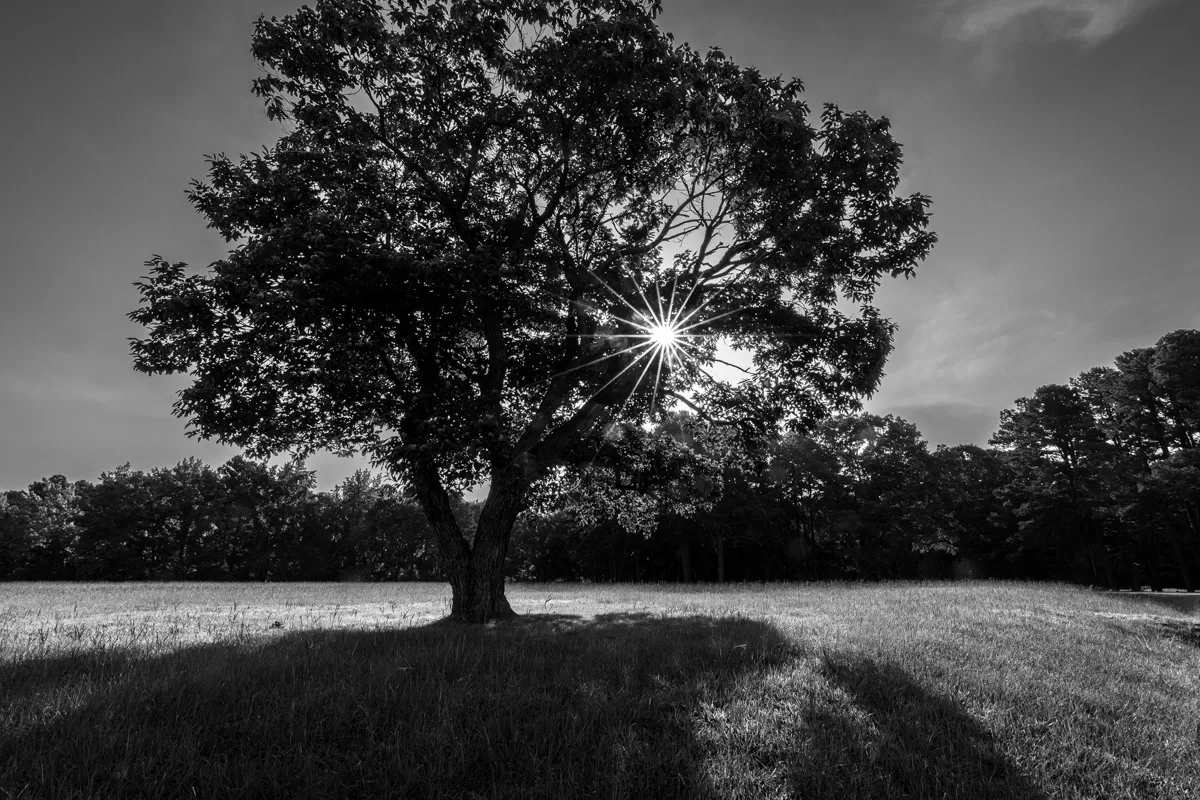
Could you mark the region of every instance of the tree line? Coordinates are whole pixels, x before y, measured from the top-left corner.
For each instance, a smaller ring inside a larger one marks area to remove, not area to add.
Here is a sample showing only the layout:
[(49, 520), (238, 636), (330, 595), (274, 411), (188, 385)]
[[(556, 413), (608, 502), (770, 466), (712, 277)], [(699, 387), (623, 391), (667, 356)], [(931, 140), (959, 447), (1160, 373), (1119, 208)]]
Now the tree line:
[[(531, 578), (548, 579), (561, 576), (613, 580), (758, 580), (988, 577), (1066, 581), (1118, 588), (1196, 588), (1200, 553), (1200, 331), (1178, 329), (1151, 346), (1122, 353), (1111, 367), (1094, 367), (1063, 384), (1045, 385), (1004, 411), (988, 447), (961, 445), (930, 449), (913, 423), (891, 415), (855, 414), (830, 417), (809, 430), (772, 438), (757, 457), (732, 458), (727, 450), (704, 469), (669, 470), (644, 442), (606, 466), (593, 466), (576, 475), (564, 509), (529, 521), (514, 534), (514, 547)], [(627, 518), (631, 510), (658, 504), (657, 524), (641, 536)], [(705, 507), (672, 511), (671, 493), (681, 474), (693, 490), (682, 496)], [(675, 478), (639, 495), (635, 472), (640, 457), (644, 475), (669, 473)], [(721, 484), (715, 500), (703, 502), (714, 483)]]
[[(947, 578), (980, 576), (1068, 581), (1120, 588), (1195, 588), (1200, 562), (1200, 331), (1180, 330), (1117, 357), (1114, 366), (1089, 369), (1066, 383), (1043, 386), (1004, 411), (989, 446), (929, 447), (911, 421), (865, 413), (832, 416), (806, 431), (763, 438), (754, 446), (690, 414), (675, 414), (656, 427), (612, 426), (596, 439), (593, 459), (552, 476), (515, 528), (506, 571), (510, 578), (534, 580), (676, 581)], [(315, 474), (296, 462), (275, 466), (238, 455), (217, 469), (193, 459), (145, 472), (121, 466), (93, 482), (51, 477), (0, 495), (0, 577), (8, 579), (385, 580), (445, 579), (431, 530), (416, 499), (380, 476), (362, 469), (329, 492), (316, 492)], [(481, 506), (457, 496), (453, 511), (470, 537)]]
[[(102, 474), (97, 481), (69, 481), (59, 474), (33, 483), (26, 490), (0, 493), (0, 578), (47, 580), (334, 580), (338, 579), (397, 580), (440, 577), (426, 520), (415, 504), (379, 476), (361, 469), (330, 492), (315, 492), (315, 473), (294, 462), (275, 466), (238, 455), (216, 469), (194, 458), (148, 472), (131, 469), (128, 464)], [(460, 501), (457, 509), (467, 523), (472, 507)]]

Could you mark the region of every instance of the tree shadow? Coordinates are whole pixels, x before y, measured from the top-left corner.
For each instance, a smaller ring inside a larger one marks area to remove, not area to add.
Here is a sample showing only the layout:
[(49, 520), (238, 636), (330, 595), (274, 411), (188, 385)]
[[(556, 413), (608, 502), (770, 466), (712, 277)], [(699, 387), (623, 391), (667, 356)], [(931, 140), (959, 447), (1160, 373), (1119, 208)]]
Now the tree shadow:
[(1200, 622), (1160, 617), (1155, 621), (1155, 625), (1162, 634), (1166, 637), (1194, 647), (1200, 647)]
[(791, 791), (798, 798), (969, 798), (976, 800), (1032, 800), (1047, 797), (1001, 752), (991, 735), (951, 699), (928, 690), (901, 668), (858, 655), (826, 654), (822, 669), (831, 686), (842, 694), (840, 707), (810, 713), (806, 740), (792, 766)]
[[(737, 616), (670, 617), (628, 612), (587, 619), (563, 614), (530, 615), (488, 627), (438, 623), (409, 629), (275, 631), (238, 642), (189, 646), (156, 656), (96, 649), (0, 665), (0, 797), (560, 798), (909, 797), (1035, 798), (1040, 796), (998, 752), (986, 733), (949, 700), (930, 693), (898, 669), (848, 657), (827, 656), (817, 676), (807, 670), (815, 660), (768, 622)], [(773, 744), (714, 745), (706, 725), (738, 706), (750, 709), (747, 735)], [(769, 685), (791, 694), (812, 679), (847, 702), (771, 710)], [(769, 760), (767, 772), (736, 771), (742, 757)]]
[(1111, 596), (1133, 603), (1158, 607), (1165, 607), (1175, 611), (1187, 614), (1200, 614), (1200, 593), (1162, 592), (1111, 592)]
[(691, 734), (690, 713), (704, 687), (719, 686), (787, 659), (788, 644), (770, 625), (741, 617), (662, 617), (645, 614), (609, 614), (586, 620), (566, 615), (529, 615), (512, 622), (487, 626), (431, 625), (412, 629), (271, 631), (239, 642), (190, 646), (155, 656), (101, 648), (0, 665), (0, 798), (11, 797), (630, 797), (709, 797), (699, 768), (704, 756)]

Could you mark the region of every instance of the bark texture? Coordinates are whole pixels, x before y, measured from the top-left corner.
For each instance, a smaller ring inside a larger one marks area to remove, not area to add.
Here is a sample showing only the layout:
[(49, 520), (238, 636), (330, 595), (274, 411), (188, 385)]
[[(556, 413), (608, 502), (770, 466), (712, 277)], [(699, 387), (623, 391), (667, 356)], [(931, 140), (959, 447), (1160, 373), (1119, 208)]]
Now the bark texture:
[(523, 508), (526, 495), (535, 473), (525, 464), (514, 464), (494, 476), (489, 494), (482, 510), (472, 542), (468, 542), (453, 514), (450, 497), (441, 484), (435, 466), (430, 462), (414, 470), (413, 484), (417, 497), (433, 528), (452, 591), (451, 620), (466, 623), (482, 623), (516, 617), (505, 595), (504, 572), (511, 533), (517, 518)]

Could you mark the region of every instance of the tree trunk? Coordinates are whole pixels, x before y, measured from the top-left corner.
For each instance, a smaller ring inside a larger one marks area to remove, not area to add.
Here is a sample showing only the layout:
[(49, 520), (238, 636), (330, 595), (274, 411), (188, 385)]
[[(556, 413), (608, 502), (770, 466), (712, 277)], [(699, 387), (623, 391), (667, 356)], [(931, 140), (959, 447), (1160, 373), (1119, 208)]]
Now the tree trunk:
[(175, 575), (177, 579), (183, 579), (187, 576), (185, 567), (188, 542), (191, 533), (192, 521), (188, 515), (181, 515), (181, 527), (177, 552)]
[(482, 623), (494, 620), (510, 619), (516, 616), (505, 595), (504, 578), (504, 567), (512, 524), (502, 527), (499, 520), (491, 520), (486, 529), (482, 515), (466, 567), (451, 574), (452, 599), (451, 620), (469, 623)]
[(1100, 567), (1104, 576), (1106, 588), (1111, 590), (1116, 588), (1116, 582), (1110, 558), (1103, 546), (1099, 546), (1094, 552), (1098, 550)]
[(1168, 523), (1167, 529), (1168, 537), (1180, 576), (1184, 583), (1185, 589), (1188, 593), (1194, 591), (1192, 582), (1190, 572), (1187, 566), (1186, 559), (1174, 531)]
[(685, 541), (679, 549), (683, 579), (684, 583), (690, 584), (693, 579), (692, 575), (691, 546), (690, 541)]
[(1103, 543), (1103, 524), (1089, 516), (1083, 519), (1083, 531), (1086, 538), (1089, 557), (1092, 563), (1093, 575), (1098, 583), (1103, 578), (1105, 585), (1108, 589), (1115, 589), (1115, 582), (1108, 553)]
[(1160, 570), (1159, 571), (1160, 555), (1157, 541), (1155, 540), (1153, 528), (1145, 528), (1146, 540), (1147, 565), (1146, 569), (1151, 591), (1156, 592), (1161, 592), (1163, 588)]
[(415, 494), (434, 531), (442, 561), (452, 589), (451, 620), (466, 623), (481, 623), (512, 618), (516, 616), (507, 600), (504, 589), (504, 569), (512, 527), (523, 508), (526, 492), (536, 472), (524, 463), (515, 463), (493, 475), (491, 488), (480, 514), (473, 543), (468, 544), (453, 513), (450, 497), (442, 485), (435, 465), (430, 459), (415, 463), (411, 476)]
[(1140, 590), (1141, 584), (1140, 574), (1138, 566), (1138, 561), (1139, 545), (1141, 540), (1140, 531), (1133, 532), (1126, 540), (1125, 558), (1128, 568), (1129, 590), (1135, 592)]
[(722, 533), (717, 533), (715, 545), (717, 560), (717, 577), (718, 583), (725, 584), (725, 558), (724, 537)]
[(1196, 519), (1200, 519), (1200, 510), (1195, 502), (1185, 501), (1180, 504), (1185, 516), (1191, 535), (1189, 539), (1192, 553), (1200, 559), (1200, 531), (1195, 520), (1193, 518), (1193, 510), (1197, 511)]

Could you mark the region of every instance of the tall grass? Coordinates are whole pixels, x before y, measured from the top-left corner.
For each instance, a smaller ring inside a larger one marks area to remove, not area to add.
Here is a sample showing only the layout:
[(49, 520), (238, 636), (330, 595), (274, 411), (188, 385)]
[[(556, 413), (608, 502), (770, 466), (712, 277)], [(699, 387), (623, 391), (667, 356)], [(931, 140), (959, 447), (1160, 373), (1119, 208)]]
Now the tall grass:
[(520, 621), (478, 628), (438, 624), (449, 608), (445, 588), (430, 585), (0, 584), (0, 798), (62, 797), (765, 798), (1196, 798), (1200, 788), (1200, 618), (1070, 587), (982, 583), (947, 585), (689, 587), (518, 585), (509, 590)]

